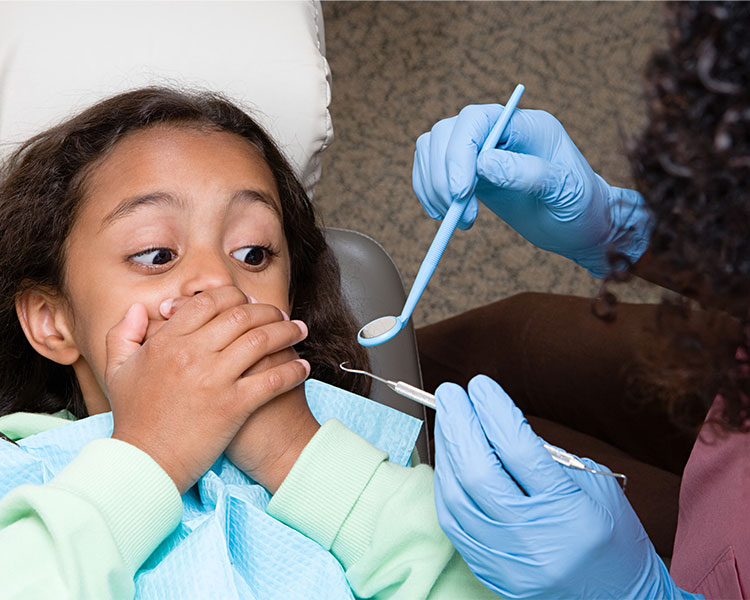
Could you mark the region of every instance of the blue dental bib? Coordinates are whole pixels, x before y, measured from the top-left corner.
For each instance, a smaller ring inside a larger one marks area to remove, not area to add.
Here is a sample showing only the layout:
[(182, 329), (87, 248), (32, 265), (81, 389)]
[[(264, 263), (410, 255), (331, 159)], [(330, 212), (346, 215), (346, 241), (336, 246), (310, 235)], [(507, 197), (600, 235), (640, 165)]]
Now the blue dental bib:
[[(142, 565), (135, 577), (136, 598), (162, 600), (166, 598), (257, 599), (353, 599), (341, 565), (331, 554), (313, 541), (266, 514), (270, 494), (222, 456), (183, 497), (182, 521)], [(320, 423), (335, 417), (351, 430), (388, 453), (391, 462), (407, 466), (422, 423), (413, 417), (354, 394), (315, 380), (308, 380), (304, 386), (311, 412)], [(2, 452), (0, 463), (0, 497), (21, 484), (42, 484), (52, 479), (90, 440), (111, 436), (112, 416), (106, 413), (66, 424), (21, 440), (19, 444), (24, 451)]]

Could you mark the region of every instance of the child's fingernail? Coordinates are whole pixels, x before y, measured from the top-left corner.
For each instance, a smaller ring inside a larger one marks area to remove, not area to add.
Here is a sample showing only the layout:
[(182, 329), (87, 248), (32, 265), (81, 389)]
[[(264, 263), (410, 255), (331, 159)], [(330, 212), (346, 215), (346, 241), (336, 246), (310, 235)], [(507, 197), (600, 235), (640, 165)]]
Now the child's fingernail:
[(258, 300), (252, 296), (245, 294), (245, 295), (247, 299), (248, 303), (253, 304), (258, 303)]
[(279, 309), (282, 315), (284, 320), (289, 321), (290, 319), (289, 315), (282, 309)]
[(302, 364), (305, 369), (306, 373), (306, 377), (309, 376), (311, 369), (310, 365), (308, 361), (304, 359), (295, 359), (301, 364)]
[(174, 311), (175, 299), (173, 298), (168, 298), (161, 303), (159, 307), (159, 311), (162, 316), (166, 319), (170, 318)]
[(307, 337), (308, 333), (308, 329), (306, 325), (303, 321), (299, 320), (297, 320), (291, 321), (296, 324), (299, 328), (304, 336)]

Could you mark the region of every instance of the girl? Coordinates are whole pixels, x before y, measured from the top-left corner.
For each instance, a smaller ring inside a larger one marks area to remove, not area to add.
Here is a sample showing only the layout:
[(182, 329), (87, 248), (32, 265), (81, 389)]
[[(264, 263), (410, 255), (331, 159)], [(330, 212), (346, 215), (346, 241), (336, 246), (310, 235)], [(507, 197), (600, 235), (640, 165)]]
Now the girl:
[(333, 420), (320, 427), (309, 411), (301, 384), (309, 374), (359, 393), (367, 391), (336, 368), (342, 358), (364, 365), (366, 355), (354, 343), (354, 326), (338, 290), (338, 270), (299, 182), (272, 142), (250, 117), (221, 97), (162, 89), (144, 89), (113, 97), (27, 142), (7, 162), (0, 187), (0, 274), (0, 326), (3, 336), (0, 373), (0, 429), (12, 440), (76, 419), (112, 410), (113, 437), (89, 442), (56, 478), (43, 486), (19, 486), (0, 501), (0, 573), (10, 597), (133, 597), (135, 571), (180, 521), (183, 495), (223, 452), (238, 468), (274, 494), (267, 512), (323, 544), (340, 560), (355, 595), (425, 597), (491, 595), (470, 573), (438, 528), (432, 501), (431, 472), (427, 467), (408, 469), (388, 463), (385, 455)]

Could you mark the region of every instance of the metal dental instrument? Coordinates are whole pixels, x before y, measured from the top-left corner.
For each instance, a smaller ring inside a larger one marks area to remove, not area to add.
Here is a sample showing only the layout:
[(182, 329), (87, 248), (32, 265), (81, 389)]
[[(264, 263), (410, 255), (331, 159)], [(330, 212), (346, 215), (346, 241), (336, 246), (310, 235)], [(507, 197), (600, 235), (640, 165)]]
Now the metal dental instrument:
[(402, 381), (393, 381), (385, 379), (366, 371), (345, 367), (347, 361), (340, 363), (340, 369), (348, 372), (365, 375), (383, 383), (396, 393), (412, 400), (424, 406), (434, 409), (436, 408), (435, 400), (435, 396), (421, 389)]
[[(469, 194), (465, 197), (452, 202), (421, 265), (400, 316), (384, 316), (373, 320), (361, 328), (357, 336), (358, 342), (363, 346), (376, 346), (389, 340), (399, 333), (411, 317), (417, 303), (434, 273), (451, 237), (473, 194)], [(480, 152), (496, 147), (525, 89), (520, 83), (514, 90), (498, 120), (493, 127), (481, 148)]]
[[(347, 360), (339, 365), (341, 369), (347, 372), (365, 375), (383, 383), (397, 394), (412, 400), (424, 406), (434, 409), (436, 408), (435, 396), (417, 387), (402, 381), (387, 380), (367, 371), (345, 367)], [(621, 480), (622, 489), (625, 490), (627, 482), (627, 476), (623, 474), (597, 470), (590, 468), (576, 456), (556, 447), (544, 442), (543, 446), (553, 459), (563, 466), (588, 472), (597, 475), (610, 476)]]

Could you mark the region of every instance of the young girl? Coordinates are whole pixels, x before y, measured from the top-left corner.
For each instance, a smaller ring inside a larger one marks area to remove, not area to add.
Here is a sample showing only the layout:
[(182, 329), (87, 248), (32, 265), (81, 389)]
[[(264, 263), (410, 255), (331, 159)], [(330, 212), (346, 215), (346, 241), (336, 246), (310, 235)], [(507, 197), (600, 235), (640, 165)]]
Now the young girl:
[(274, 144), (250, 117), (221, 97), (162, 89), (144, 89), (113, 97), (27, 142), (6, 163), (0, 188), (0, 332), (0, 430), (6, 435), (3, 450), (16, 440), (89, 415), (112, 411), (113, 437), (91, 441), (49, 484), (19, 486), (0, 500), (0, 574), (4, 597), (133, 597), (135, 572), (180, 521), (183, 495), (223, 453), (242, 471), (274, 494), (267, 512), (323, 545), (337, 557), (356, 596), (479, 598), (492, 595), (470, 573), (439, 529), (433, 507), (432, 474), (428, 467), (404, 468), (387, 462), (387, 456), (332, 419), (320, 427), (308, 408), (302, 383), (309, 375), (362, 394), (366, 389), (337, 370), (340, 359), (365, 365), (367, 355), (355, 344), (354, 327), (340, 295), (336, 263), (326, 245), (304, 191)]

